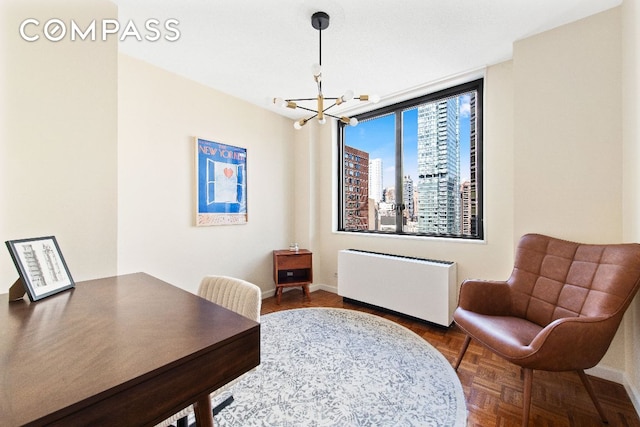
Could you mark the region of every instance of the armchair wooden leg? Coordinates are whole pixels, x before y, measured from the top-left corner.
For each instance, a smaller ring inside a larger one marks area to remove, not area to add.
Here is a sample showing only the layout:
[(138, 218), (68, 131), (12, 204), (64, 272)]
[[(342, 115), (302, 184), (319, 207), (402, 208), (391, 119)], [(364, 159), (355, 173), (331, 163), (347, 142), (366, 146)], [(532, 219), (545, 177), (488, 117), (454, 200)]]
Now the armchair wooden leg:
[(598, 413), (603, 423), (608, 424), (608, 421), (605, 416), (602, 408), (595, 394), (590, 381), (587, 376), (583, 370), (577, 370), (578, 373), (582, 382), (595, 406)]
[(457, 371), (463, 357), (470, 343), (471, 339), (472, 338), (468, 335), (467, 335), (459, 353), (456, 361), (454, 365), (454, 370), (456, 370)]
[(530, 412), (531, 402), (532, 386), (533, 378), (533, 369), (529, 368), (523, 368), (524, 376), (523, 399), (523, 412), (522, 427), (527, 427), (529, 423)]

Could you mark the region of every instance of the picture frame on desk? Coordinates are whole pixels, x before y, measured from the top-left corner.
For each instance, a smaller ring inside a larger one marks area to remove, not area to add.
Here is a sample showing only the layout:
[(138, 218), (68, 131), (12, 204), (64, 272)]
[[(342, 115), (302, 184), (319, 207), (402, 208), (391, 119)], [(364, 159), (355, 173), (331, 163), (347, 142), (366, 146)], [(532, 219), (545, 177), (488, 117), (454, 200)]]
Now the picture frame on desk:
[[(15, 296), (19, 292), (14, 288), (22, 286), (32, 302), (42, 299), (74, 287), (75, 283), (73, 280), (58, 244), (55, 236), (40, 237), (6, 241), (7, 246), (20, 277), (11, 290)], [(21, 292), (21, 297), (25, 292)]]

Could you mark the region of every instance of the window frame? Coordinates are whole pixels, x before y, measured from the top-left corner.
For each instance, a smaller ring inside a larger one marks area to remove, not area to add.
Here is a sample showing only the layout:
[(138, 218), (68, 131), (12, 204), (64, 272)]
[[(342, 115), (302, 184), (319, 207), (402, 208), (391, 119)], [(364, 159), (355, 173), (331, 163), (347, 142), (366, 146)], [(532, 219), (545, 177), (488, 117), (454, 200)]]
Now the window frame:
[(372, 230), (355, 230), (345, 229), (345, 194), (344, 141), (346, 124), (339, 121), (337, 129), (337, 138), (338, 188), (337, 231), (348, 233), (401, 236), (412, 236), (469, 240), (484, 240), (484, 203), (483, 160), (484, 154), (483, 141), (483, 120), (484, 78), (480, 78), (460, 84), (359, 114), (354, 116), (359, 121), (364, 121), (388, 115), (395, 115), (395, 178), (396, 200), (403, 200), (403, 163), (402, 112), (423, 104), (457, 96), (476, 90), (475, 121), (475, 159), (470, 155), (470, 173), (475, 174), (476, 200), (476, 212), (475, 235), (464, 235), (440, 233), (430, 233), (406, 232), (402, 230), (403, 226), (402, 221), (398, 221), (402, 216), (402, 211), (396, 207), (396, 231)]

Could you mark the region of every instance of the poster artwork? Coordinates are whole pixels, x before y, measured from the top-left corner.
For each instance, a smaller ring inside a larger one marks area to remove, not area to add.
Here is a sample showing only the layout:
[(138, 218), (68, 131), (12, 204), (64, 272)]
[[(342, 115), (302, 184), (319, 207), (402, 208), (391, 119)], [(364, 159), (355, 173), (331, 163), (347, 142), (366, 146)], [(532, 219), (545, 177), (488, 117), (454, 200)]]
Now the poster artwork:
[(247, 223), (246, 174), (246, 149), (227, 145), (202, 139), (196, 137), (197, 210), (196, 221), (196, 226), (243, 224)]

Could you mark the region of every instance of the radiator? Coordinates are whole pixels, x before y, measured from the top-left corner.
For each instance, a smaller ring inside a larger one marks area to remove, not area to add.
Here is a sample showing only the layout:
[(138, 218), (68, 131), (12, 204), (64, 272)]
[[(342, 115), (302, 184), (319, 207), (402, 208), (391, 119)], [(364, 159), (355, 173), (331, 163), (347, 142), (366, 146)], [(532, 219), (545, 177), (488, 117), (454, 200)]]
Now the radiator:
[(456, 262), (428, 260), (354, 250), (341, 250), (338, 254), (338, 294), (343, 297), (391, 310), (443, 326), (449, 326), (452, 322), (457, 302)]

